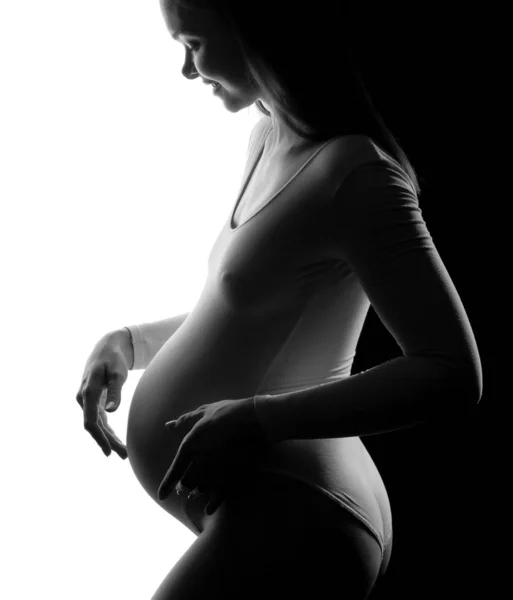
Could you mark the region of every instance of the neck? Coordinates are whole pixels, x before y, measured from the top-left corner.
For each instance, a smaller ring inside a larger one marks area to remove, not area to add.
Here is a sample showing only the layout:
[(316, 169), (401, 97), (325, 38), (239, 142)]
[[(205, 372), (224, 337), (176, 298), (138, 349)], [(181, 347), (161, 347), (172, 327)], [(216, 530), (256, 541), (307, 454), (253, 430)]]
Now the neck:
[(273, 109), (264, 103), (265, 108), (271, 113), (272, 130), (269, 135), (266, 141), (266, 150), (269, 155), (290, 156), (296, 155), (303, 151), (311, 149), (315, 143), (307, 139), (301, 137), (293, 131)]

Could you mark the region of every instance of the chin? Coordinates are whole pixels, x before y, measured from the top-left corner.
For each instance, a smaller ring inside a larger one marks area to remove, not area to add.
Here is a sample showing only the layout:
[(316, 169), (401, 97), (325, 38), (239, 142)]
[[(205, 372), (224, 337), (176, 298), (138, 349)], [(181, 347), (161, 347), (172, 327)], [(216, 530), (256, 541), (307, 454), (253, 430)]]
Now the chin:
[(243, 94), (237, 95), (229, 92), (223, 88), (221, 95), (225, 101), (225, 107), (229, 112), (236, 113), (240, 111), (252, 107), (256, 100), (252, 95)]

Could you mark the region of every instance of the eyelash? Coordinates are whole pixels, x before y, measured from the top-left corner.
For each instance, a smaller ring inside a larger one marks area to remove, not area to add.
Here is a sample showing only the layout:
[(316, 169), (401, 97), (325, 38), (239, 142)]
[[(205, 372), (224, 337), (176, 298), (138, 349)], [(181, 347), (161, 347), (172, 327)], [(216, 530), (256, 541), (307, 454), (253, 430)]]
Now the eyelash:
[(192, 45), (190, 49), (193, 52), (198, 51), (200, 46), (200, 44), (198, 43), (196, 43)]

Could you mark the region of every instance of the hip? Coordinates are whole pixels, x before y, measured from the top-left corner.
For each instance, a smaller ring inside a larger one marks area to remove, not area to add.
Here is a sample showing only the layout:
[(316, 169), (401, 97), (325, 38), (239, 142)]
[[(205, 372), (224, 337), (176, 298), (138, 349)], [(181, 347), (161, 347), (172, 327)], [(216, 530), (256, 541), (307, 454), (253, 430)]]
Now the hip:
[(358, 513), (350, 510), (327, 490), (283, 473), (257, 470), (233, 486), (227, 493), (221, 505), (213, 515), (206, 515), (204, 511), (208, 500), (208, 495), (182, 496), (181, 506), (182, 514), (188, 528), (199, 536), (208, 528), (215, 519), (218, 511), (236, 513), (242, 516), (242, 522), (250, 523), (264, 519), (267, 525), (283, 531), (288, 528), (305, 530), (305, 536), (308, 531), (352, 531), (357, 535), (373, 539), (381, 555), (380, 575), (387, 570), (392, 548), (392, 535), (384, 542), (383, 537), (373, 524)]
[[(238, 479), (226, 493), (227, 497), (239, 495), (238, 489), (247, 487), (247, 481), (262, 480), (262, 476), (278, 477), (291, 486), (291, 493), (300, 492), (318, 500), (320, 506), (334, 506), (339, 508), (339, 514), (346, 513), (351, 515), (366, 527), (376, 539), (384, 552), (392, 536), (392, 517), (390, 504), (384, 483), (377, 468), (365, 447), (359, 438), (343, 438), (327, 440), (289, 440), (271, 447), (243, 478)], [(182, 513), (190, 523), (190, 529), (199, 534), (203, 530), (209, 517), (203, 513), (209, 497), (200, 495), (192, 498), (182, 497)]]

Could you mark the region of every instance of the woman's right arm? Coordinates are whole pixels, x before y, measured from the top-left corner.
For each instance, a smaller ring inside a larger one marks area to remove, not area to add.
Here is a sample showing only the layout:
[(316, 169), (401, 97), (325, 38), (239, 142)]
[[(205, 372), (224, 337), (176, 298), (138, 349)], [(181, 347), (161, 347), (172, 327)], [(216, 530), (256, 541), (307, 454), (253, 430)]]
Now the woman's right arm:
[(180, 327), (190, 313), (183, 313), (169, 318), (158, 321), (136, 325), (127, 326), (110, 333), (119, 343), (126, 358), (129, 370), (136, 370), (145, 369), (153, 359), (165, 343)]

